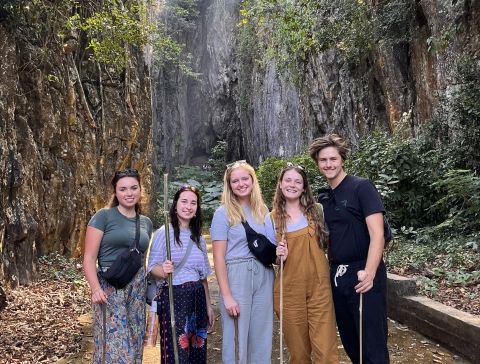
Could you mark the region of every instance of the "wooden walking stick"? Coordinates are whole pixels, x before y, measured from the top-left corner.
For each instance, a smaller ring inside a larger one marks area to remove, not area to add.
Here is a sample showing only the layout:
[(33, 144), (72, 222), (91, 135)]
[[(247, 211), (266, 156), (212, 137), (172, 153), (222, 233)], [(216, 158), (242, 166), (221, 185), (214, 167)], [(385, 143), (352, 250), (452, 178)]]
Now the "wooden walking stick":
[(238, 317), (234, 317), (234, 332), (235, 338), (234, 336), (235, 350), (235, 363), (238, 364), (240, 363), (239, 344), (239, 340), (238, 323)]
[(360, 293), (359, 313), (359, 340), (360, 350), (359, 348), (360, 356), (360, 364), (364, 363), (363, 362), (363, 293)]
[[(172, 273), (168, 273), (168, 278), (169, 305), (170, 309), (171, 329), (172, 338), (174, 353), (175, 364), (179, 364), (179, 358), (177, 340), (176, 334), (175, 319), (174, 311), (173, 290), (173, 282)], [(171, 260), (171, 249), (170, 245), (169, 224), (168, 199), (168, 175), (167, 172), (164, 176), (164, 208), (165, 230), (165, 238), (166, 246), (167, 260)]]
[[(283, 364), (283, 271), (284, 265), (283, 256), (280, 256), (280, 300), (279, 304), (280, 316), (279, 321), (280, 319), (280, 333), (279, 337), (280, 345), (280, 364)], [(284, 241), (285, 236), (286, 235), (282, 234), (282, 241)]]

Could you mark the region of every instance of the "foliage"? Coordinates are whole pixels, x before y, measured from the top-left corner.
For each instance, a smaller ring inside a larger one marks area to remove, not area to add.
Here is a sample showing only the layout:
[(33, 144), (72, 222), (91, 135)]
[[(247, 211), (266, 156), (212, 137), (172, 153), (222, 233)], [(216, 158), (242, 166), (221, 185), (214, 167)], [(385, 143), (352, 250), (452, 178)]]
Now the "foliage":
[(435, 294), (439, 282), (448, 285), (467, 285), (479, 283), (478, 266), (480, 262), (478, 251), (480, 231), (480, 179), (472, 169), (466, 169), (469, 162), (459, 151), (462, 147), (459, 141), (448, 144), (438, 143), (438, 131), (447, 128), (441, 119), (435, 119), (426, 125), (421, 135), (416, 138), (405, 138), (394, 133), (393, 137), (383, 133), (374, 133), (361, 141), (359, 149), (353, 153), (347, 165), (349, 173), (361, 175), (374, 181), (381, 194), (396, 231), (396, 239), (389, 250), (388, 259), (390, 266), (403, 271), (425, 275), (429, 278), (419, 282), (424, 293)]
[(358, 151), (353, 154), (346, 167), (349, 173), (366, 177), (372, 180), (376, 185), (383, 198), (391, 220), (394, 226), (409, 226), (418, 227), (438, 222), (438, 218), (433, 214), (425, 214), (424, 211), (429, 208), (432, 202), (433, 189), (429, 186), (431, 182), (439, 178), (438, 155), (427, 149), (421, 140), (396, 138), (392, 139), (385, 133), (376, 132), (362, 140)]
[(426, 276), (418, 282), (423, 293), (429, 293), (434, 295), (439, 281), (444, 281), (446, 285), (455, 286), (460, 286), (480, 284), (480, 272), (477, 270), (480, 263), (480, 256), (478, 248), (478, 233), (467, 237), (457, 236), (447, 239), (431, 239), (426, 243), (420, 244), (414, 240), (402, 240), (400, 244), (396, 244), (388, 256), (388, 262), (390, 266), (400, 270), (415, 274), (420, 274)]
[(454, 23), (449, 24), (445, 24), (441, 27), (443, 28), (438, 36), (432, 36), (428, 37), (426, 41), (427, 43), (427, 47), (428, 51), (432, 52), (437, 53), (444, 51), (450, 44), (452, 40), (457, 34), (460, 30), (459, 26)]
[(186, 75), (194, 78), (198, 77), (198, 73), (195, 73), (192, 68), (192, 55), (186, 51), (185, 45), (178, 40), (184, 31), (192, 30), (199, 13), (198, 8), (197, 0), (177, 0), (164, 3), (162, 8), (161, 17), (158, 22), (157, 27), (157, 35), (152, 43), (155, 63), (157, 67), (171, 67), (174, 69), (179, 69)]
[[(221, 194), (223, 189), (223, 182), (215, 177), (210, 171), (202, 169), (197, 166), (178, 166), (175, 170), (170, 179), (168, 191), (168, 209), (171, 206), (175, 192), (183, 185), (188, 184), (198, 188), (201, 195), (201, 205), (203, 216), (204, 227), (209, 226), (214, 212), (220, 203)], [(163, 180), (156, 198), (156, 209), (153, 218), (156, 225), (164, 225), (164, 205)]]
[(439, 155), (439, 159), (442, 169), (471, 169), (477, 173), (480, 171), (480, 105), (478, 101), (480, 97), (480, 65), (474, 57), (464, 54), (457, 62), (456, 71), (457, 84), (452, 87), (448, 97), (443, 97), (436, 117), (424, 125), (422, 132), (425, 141), (429, 148)]
[[(4, 0), (0, 6), (0, 21), (4, 18), (8, 20), (8, 25), (18, 33), (29, 34), (25, 38), (27, 42), (50, 49), (49, 43), (53, 41), (62, 42), (66, 38), (85, 34), (87, 38), (86, 44), (90, 57), (118, 72), (127, 67), (132, 47), (141, 49), (147, 46), (152, 48), (155, 62), (160, 65), (168, 64), (189, 75), (194, 75), (190, 67), (191, 57), (185, 50), (185, 46), (175, 40), (172, 35), (173, 30), (167, 29), (166, 24), (153, 19), (155, 2), (151, 0), (142, 1), (136, 0), (106, 0), (101, 2), (70, 0), (26, 0), (20, 1)], [(195, 0), (183, 0), (174, 5), (168, 7), (178, 21), (189, 19), (196, 15)]]
[(257, 1), (249, 0), (244, 2), (240, 13), (241, 17), (240, 25), (253, 24), (260, 49), (266, 49), (265, 56), (262, 62), (267, 63), (272, 59), (276, 61), (280, 74), (290, 73), (293, 78), (300, 76), (296, 71), (300, 62), (305, 62), (310, 54), (333, 48), (337, 49), (350, 61), (357, 61), (368, 52), (372, 44), (372, 26), (368, 7), (365, 2), (353, 0), (341, 0), (334, 2), (323, 0), (305, 0), (301, 1), (279, 0), (275, 1), (265, 0)]
[(227, 142), (219, 140), (211, 150), (210, 158), (208, 160), (208, 164), (210, 168), (211, 172), (217, 180), (222, 181), (224, 172), (227, 158), (226, 155), (228, 148)]
[(453, 124), (454, 144), (458, 146), (454, 152), (459, 153), (460, 165), (463, 164), (469, 168), (473, 168), (477, 173), (480, 172), (480, 68), (480, 61), (468, 55), (462, 56), (457, 64), (457, 76), (459, 80), (459, 86), (453, 97), (452, 106), (456, 123)]
[(89, 40), (88, 48), (92, 50), (94, 56), (99, 62), (113, 67), (118, 70), (122, 70), (127, 66), (127, 62), (129, 58), (129, 46), (133, 45), (140, 48), (149, 43), (149, 34), (153, 32), (153, 26), (145, 21), (146, 5), (133, 2), (126, 2), (125, 4), (120, 0), (109, 0), (104, 3), (104, 7), (94, 13), (90, 16), (83, 19), (79, 13), (72, 16), (67, 24), (67, 28), (79, 28), (87, 33)]
[(440, 197), (430, 208), (431, 211), (444, 211), (448, 212), (445, 221), (435, 227), (432, 232), (444, 231), (447, 235), (452, 229), (456, 233), (468, 234), (480, 230), (480, 178), (475, 175), (469, 170), (452, 170), (445, 173), (441, 179), (430, 184), (437, 192)]
[(77, 6), (78, 0), (60, 0), (56, 1), (48, 0), (3, 0), (0, 5), (0, 21), (4, 19), (7, 20), (5, 24), (10, 30), (15, 32), (16, 36), (29, 43), (43, 48), (46, 55), (54, 42), (62, 38), (64, 34), (62, 32), (69, 14), (73, 7)]
[(325, 184), (319, 175), (318, 168), (308, 154), (303, 154), (283, 159), (278, 157), (271, 157), (265, 160), (258, 168), (257, 175), (262, 191), (263, 196), (267, 206), (271, 207), (276, 188), (279, 175), (282, 169), (289, 163), (302, 166), (307, 175), (312, 192), (315, 194), (318, 189)]
[[(361, 139), (358, 149), (353, 152), (346, 164), (346, 172), (372, 179), (381, 194), (395, 232), (395, 241), (390, 244), (387, 258), (390, 266), (398, 270), (426, 276), (419, 284), (424, 293), (435, 294), (439, 284), (450, 286), (474, 285), (480, 283), (480, 274), (478, 270), (480, 263), (480, 178), (472, 167), (474, 152), (471, 148), (468, 156), (460, 151), (468, 145), (475, 144), (475, 130), (469, 130), (473, 141), (465, 142), (466, 134), (462, 139), (449, 137), (445, 130), (451, 131), (449, 119), (437, 118), (426, 124), (417, 138), (406, 137), (403, 133), (404, 125), (399, 124), (393, 134), (375, 132)], [(279, 171), (289, 162), (305, 165), (308, 176), (314, 190), (325, 183), (319, 176), (317, 168), (307, 155), (285, 158), (269, 158), (258, 167), (258, 176), (265, 199), (270, 204), (275, 190)], [(472, 88), (468, 94), (460, 89), (453, 98), (458, 111), (462, 111), (471, 122), (476, 115), (476, 105), (470, 103), (470, 95), (476, 93)], [(471, 78), (465, 80), (465, 85), (476, 79), (474, 74), (470, 74)], [(448, 137), (449, 143), (439, 143), (440, 135), (443, 139)]]
[(89, 38), (87, 48), (92, 51), (92, 56), (99, 62), (109, 66), (119, 72), (127, 67), (130, 55), (131, 47), (141, 49), (149, 45), (152, 49), (155, 61), (159, 64), (169, 63), (174, 65), (186, 73), (190, 73), (190, 55), (185, 52), (185, 46), (174, 40), (168, 33), (164, 24), (153, 19), (149, 15), (153, 8), (154, 4), (153, 0), (139, 1), (106, 0), (100, 9), (90, 9), (91, 15), (83, 17), (80, 12), (76, 12), (68, 21), (66, 25), (67, 29), (78, 29), (84, 31)]

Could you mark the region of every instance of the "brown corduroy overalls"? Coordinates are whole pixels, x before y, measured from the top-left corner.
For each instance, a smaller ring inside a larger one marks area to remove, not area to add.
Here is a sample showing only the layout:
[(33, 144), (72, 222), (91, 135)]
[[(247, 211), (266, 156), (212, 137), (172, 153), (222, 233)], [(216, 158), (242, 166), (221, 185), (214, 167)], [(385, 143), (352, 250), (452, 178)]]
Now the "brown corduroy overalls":
[[(324, 253), (317, 244), (315, 225), (310, 221), (308, 226), (302, 229), (291, 232), (285, 234), (288, 247), (288, 256), (284, 266), (283, 285), (283, 330), (286, 344), (290, 354), (290, 363), (299, 364), (312, 363), (312, 352), (314, 363), (321, 364), (339, 363), (334, 310), (330, 283), (328, 263)], [(274, 290), (274, 309), (279, 317), (280, 278), (279, 273), (275, 279)], [(277, 241), (281, 241), (281, 236), (277, 234)]]

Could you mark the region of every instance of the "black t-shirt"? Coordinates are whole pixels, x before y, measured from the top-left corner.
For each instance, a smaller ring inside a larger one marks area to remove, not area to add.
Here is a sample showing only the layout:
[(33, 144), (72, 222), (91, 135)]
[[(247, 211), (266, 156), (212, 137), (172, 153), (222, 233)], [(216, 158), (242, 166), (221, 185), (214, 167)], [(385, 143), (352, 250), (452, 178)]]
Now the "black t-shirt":
[(370, 239), (365, 219), (369, 215), (380, 212), (384, 213), (385, 211), (380, 195), (372, 182), (367, 179), (359, 177), (347, 175), (340, 184), (327, 195), (318, 200), (323, 204), (325, 220), (330, 234), (329, 238), (330, 242), (328, 251), (330, 261), (335, 264), (343, 264), (367, 259)]

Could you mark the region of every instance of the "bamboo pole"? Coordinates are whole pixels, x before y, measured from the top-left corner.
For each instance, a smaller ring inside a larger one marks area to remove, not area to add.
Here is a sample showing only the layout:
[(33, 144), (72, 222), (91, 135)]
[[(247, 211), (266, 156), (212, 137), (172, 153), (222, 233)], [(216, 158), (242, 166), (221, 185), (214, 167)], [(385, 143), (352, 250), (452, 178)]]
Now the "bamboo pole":
[(360, 355), (360, 364), (364, 363), (363, 362), (363, 293), (360, 293), (359, 313), (359, 339), (360, 351), (359, 349)]
[(235, 338), (234, 336), (235, 348), (235, 364), (240, 364), (239, 342), (239, 338), (238, 321), (238, 316), (236, 317), (234, 317), (234, 332)]
[[(280, 316), (279, 320), (280, 320), (280, 331), (279, 335), (280, 341), (280, 364), (283, 364), (283, 275), (284, 263), (283, 256), (280, 256), (280, 300), (279, 304)], [(282, 234), (282, 241), (284, 241), (285, 236), (286, 235)]]
[[(169, 304), (170, 310), (171, 330), (174, 353), (175, 364), (179, 364), (179, 358), (177, 340), (176, 333), (174, 309), (173, 292), (173, 284), (172, 273), (168, 273), (168, 278)], [(164, 173), (164, 208), (165, 230), (166, 251), (167, 255), (167, 260), (171, 260), (170, 234), (169, 233), (169, 221), (168, 198), (168, 173)]]

